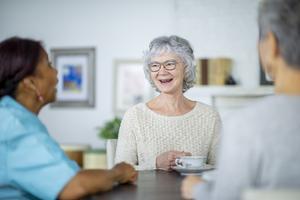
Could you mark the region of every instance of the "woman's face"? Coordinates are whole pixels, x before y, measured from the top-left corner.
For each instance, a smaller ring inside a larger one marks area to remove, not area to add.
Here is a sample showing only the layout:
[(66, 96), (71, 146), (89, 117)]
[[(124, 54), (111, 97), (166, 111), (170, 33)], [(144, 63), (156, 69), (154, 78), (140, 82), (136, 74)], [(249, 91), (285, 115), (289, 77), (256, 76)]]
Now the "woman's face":
[[(153, 57), (152, 58), (149, 66), (150, 68), (151, 78), (158, 89), (161, 93), (174, 94), (180, 92), (182, 93), (185, 66), (181, 59), (175, 54), (173, 53), (163, 53)], [(152, 67), (158, 69), (160, 65), (160, 68), (158, 71), (154, 72), (151, 71), (151, 65)]]
[(39, 90), (40, 94), (43, 98), (45, 103), (49, 103), (55, 101), (56, 97), (56, 85), (58, 81), (57, 76), (57, 70), (53, 67), (49, 61), (47, 53), (43, 50), (42, 51), (37, 67), (35, 71), (35, 76), (37, 79), (37, 89)]

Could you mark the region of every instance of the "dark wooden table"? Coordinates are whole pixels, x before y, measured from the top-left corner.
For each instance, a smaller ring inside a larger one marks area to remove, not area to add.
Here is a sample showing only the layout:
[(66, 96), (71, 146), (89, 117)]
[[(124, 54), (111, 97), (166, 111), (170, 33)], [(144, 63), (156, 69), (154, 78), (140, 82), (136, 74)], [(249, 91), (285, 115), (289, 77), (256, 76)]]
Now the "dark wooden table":
[(179, 173), (175, 172), (169, 172), (163, 171), (157, 170), (159, 171), (139, 171), (137, 185), (131, 185), (128, 184), (124, 185), (120, 185), (116, 187), (111, 191), (93, 196), (87, 199), (95, 200), (99, 199), (104, 200), (108, 199), (111, 200), (174, 200), (181, 199), (181, 195), (180, 190), (181, 182), (183, 178)]

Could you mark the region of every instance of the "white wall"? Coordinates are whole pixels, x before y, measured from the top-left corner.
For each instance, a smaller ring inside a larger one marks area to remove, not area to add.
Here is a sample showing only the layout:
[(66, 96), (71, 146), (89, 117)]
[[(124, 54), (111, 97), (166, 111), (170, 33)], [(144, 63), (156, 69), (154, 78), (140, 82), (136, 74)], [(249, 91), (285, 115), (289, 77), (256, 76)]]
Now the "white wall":
[(255, 87), (258, 83), (258, 69), (256, 47), (257, 30), (256, 25), (256, 11), (257, 1), (241, 0), (130, 0), (48, 0), (28, 0), (24, 1), (14, 0), (0, 0), (0, 40), (15, 35), (43, 40), (47, 49), (62, 47), (76, 47), (93, 46), (97, 47), (96, 66), (96, 107), (92, 109), (52, 108), (48, 107), (44, 108), (40, 115), (53, 137), (61, 143), (86, 143), (98, 147), (102, 147), (103, 143), (97, 136), (96, 127), (100, 126), (105, 121), (113, 117), (113, 60), (118, 59), (134, 59), (141, 58), (143, 52), (153, 38), (162, 35), (178, 34), (190, 40), (195, 50), (195, 56), (228, 56), (233, 58), (235, 62), (234, 71), (234, 76), (244, 87)]
[(259, 81), (259, 71), (256, 45), (258, 32), (256, 17), (257, 11), (258, 0), (185, 0), (187, 1), (177, 0), (175, 5), (176, 21), (177, 21), (176, 32), (190, 40), (194, 47), (196, 57), (210, 57), (221, 56), (230, 57), (234, 59), (233, 75), (237, 81), (246, 87), (254, 87), (258, 85)]

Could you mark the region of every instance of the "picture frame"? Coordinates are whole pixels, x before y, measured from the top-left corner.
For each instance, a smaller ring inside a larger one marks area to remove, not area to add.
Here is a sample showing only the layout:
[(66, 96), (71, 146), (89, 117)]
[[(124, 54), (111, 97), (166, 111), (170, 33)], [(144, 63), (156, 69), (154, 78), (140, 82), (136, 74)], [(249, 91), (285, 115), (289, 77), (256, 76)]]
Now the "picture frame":
[(56, 102), (52, 103), (51, 107), (95, 107), (95, 47), (87, 47), (85, 48), (54, 48), (50, 50), (51, 58), (54, 66), (57, 70), (57, 74), (58, 78)]
[(116, 60), (114, 63), (114, 107), (114, 111), (117, 116), (121, 116), (125, 113), (127, 109), (136, 104), (150, 100), (154, 96), (154, 91), (152, 87), (146, 78), (144, 73), (142, 60)]

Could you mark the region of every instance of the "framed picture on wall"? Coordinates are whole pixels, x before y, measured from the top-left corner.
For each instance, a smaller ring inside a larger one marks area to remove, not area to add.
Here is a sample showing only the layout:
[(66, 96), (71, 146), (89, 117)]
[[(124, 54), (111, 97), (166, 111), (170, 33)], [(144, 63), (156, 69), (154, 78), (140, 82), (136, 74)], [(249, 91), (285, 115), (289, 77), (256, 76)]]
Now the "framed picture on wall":
[(154, 95), (154, 91), (148, 81), (145, 77), (143, 69), (143, 62), (140, 60), (116, 60), (114, 64), (114, 84), (115, 82), (114, 89), (114, 111), (116, 115), (122, 115), (126, 110), (132, 106), (141, 102), (145, 102), (150, 99)]
[(50, 52), (53, 65), (57, 68), (58, 73), (58, 77), (59, 81), (57, 85), (57, 97), (56, 102), (52, 103), (50, 107), (94, 107), (95, 101), (95, 84), (95, 48), (58, 48), (56, 49), (51, 49)]

